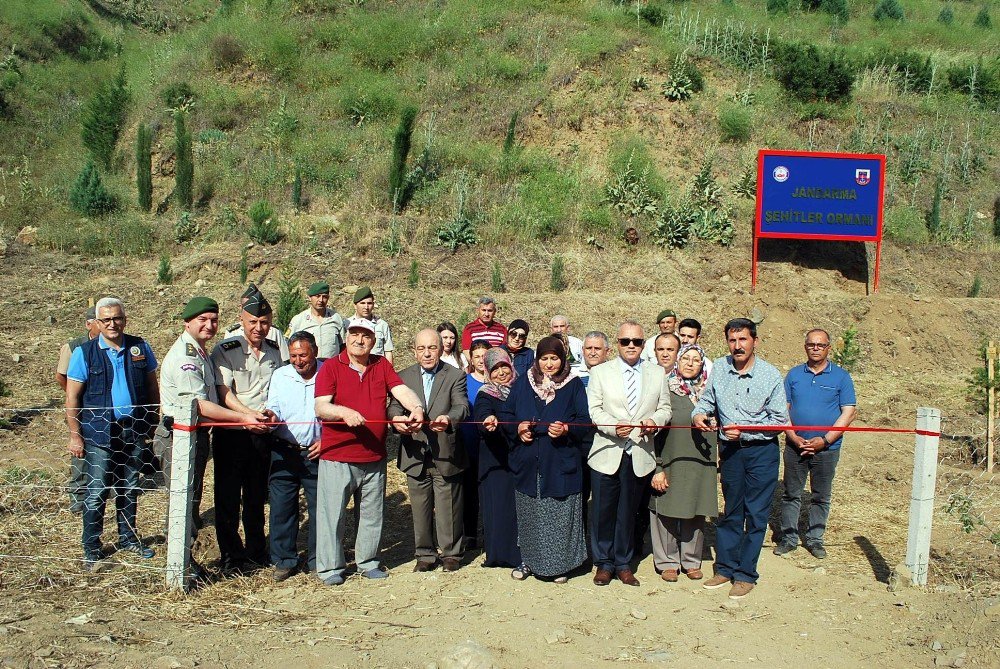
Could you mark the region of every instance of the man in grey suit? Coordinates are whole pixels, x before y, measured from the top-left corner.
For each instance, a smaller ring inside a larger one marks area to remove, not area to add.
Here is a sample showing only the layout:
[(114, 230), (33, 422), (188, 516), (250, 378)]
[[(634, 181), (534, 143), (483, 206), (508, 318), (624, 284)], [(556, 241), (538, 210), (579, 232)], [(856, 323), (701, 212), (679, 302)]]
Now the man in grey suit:
[(456, 571), (461, 565), (463, 530), (462, 473), (468, 466), (468, 457), (459, 438), (458, 424), (469, 415), (465, 373), (440, 361), (443, 347), (439, 333), (433, 329), (424, 329), (415, 336), (414, 353), (417, 363), (402, 371), (400, 377), (405, 385), (425, 401), (427, 409), (425, 415), (432, 418), (425, 424), (407, 422), (408, 411), (393, 398), (388, 409), (388, 415), (401, 435), (401, 444), (397, 464), (406, 475), (414, 524), (416, 563), (414, 572), (432, 571), (438, 564), (438, 548), (443, 571)]
[(591, 418), (598, 427), (587, 459), (592, 472), (591, 548), (597, 571), (593, 582), (600, 586), (608, 585), (614, 576), (626, 585), (639, 586), (630, 566), (634, 556), (633, 532), (638, 503), (655, 467), (653, 436), (671, 417), (669, 390), (664, 372), (653, 363), (641, 358), (644, 343), (643, 328), (634, 321), (625, 321), (616, 333), (619, 358), (592, 368), (587, 391)]

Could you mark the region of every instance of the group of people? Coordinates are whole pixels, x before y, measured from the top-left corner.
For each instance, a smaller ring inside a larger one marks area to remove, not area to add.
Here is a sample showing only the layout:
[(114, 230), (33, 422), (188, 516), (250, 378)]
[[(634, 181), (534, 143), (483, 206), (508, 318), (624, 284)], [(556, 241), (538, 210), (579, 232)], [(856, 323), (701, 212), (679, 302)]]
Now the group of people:
[[(559, 583), (594, 565), (593, 583), (640, 585), (634, 572), (648, 530), (656, 571), (664, 581), (701, 580), (705, 522), (716, 517), (715, 574), (703, 582), (706, 588), (728, 587), (736, 600), (753, 590), (778, 473), (779, 433), (785, 433), (785, 476), (777, 554), (788, 553), (799, 545), (799, 510), (806, 477), (813, 494), (804, 546), (816, 557), (824, 558), (823, 538), (843, 429), (854, 419), (856, 401), (850, 375), (829, 360), (830, 335), (819, 328), (806, 333), (806, 361), (783, 376), (757, 354), (756, 323), (736, 317), (723, 327), (729, 354), (711, 362), (701, 344), (702, 324), (668, 309), (656, 316), (657, 335), (647, 338), (640, 322), (625, 320), (612, 338), (597, 330), (575, 338), (565, 315), (555, 315), (533, 349), (527, 346), (531, 326), (521, 318), (502, 325), (493, 298), (479, 298), (476, 318), (460, 331), (447, 321), (419, 331), (413, 339), (414, 363), (396, 372), (390, 326), (374, 314), (375, 298), (368, 286), (354, 293), (355, 314), (346, 320), (329, 308), (329, 285), (320, 281), (307, 289), (311, 307), (291, 320), (288, 338), (271, 325), (272, 307), (253, 283), (242, 296), (240, 319), (209, 354), (206, 346), (219, 329), (219, 306), (212, 298), (193, 297), (181, 313), (185, 328), (160, 365), (144, 340), (125, 333), (125, 306), (113, 297), (97, 302), (93, 338), (72, 342), (66, 374), (69, 449), (88, 474), (82, 507), (84, 566), (90, 569), (105, 557), (100, 540), (107, 494), (115, 490), (120, 549), (152, 557), (134, 530), (142, 433), (133, 426), (149, 424), (158, 403), (162, 408), (153, 448), (169, 473), (174, 418), (197, 401), (192, 529), (199, 530), (201, 493), (211, 445), (215, 479), (215, 525), (224, 573), (271, 565), (277, 582), (305, 568), (329, 586), (343, 583), (349, 572), (344, 547), (348, 504), (353, 500), (357, 536), (354, 544), (356, 572), (368, 579), (389, 575), (380, 559), (389, 430), (399, 434), (397, 465), (406, 478), (413, 523), (416, 572), (459, 570), (467, 550), (477, 549), (481, 519), (485, 567), (507, 567), (515, 581), (535, 577)], [(304, 560), (297, 554), (300, 488), (305, 493), (310, 531)], [(725, 504), (720, 516), (716, 497), (720, 478)], [(270, 510), (270, 542), (265, 535), (265, 506)]]

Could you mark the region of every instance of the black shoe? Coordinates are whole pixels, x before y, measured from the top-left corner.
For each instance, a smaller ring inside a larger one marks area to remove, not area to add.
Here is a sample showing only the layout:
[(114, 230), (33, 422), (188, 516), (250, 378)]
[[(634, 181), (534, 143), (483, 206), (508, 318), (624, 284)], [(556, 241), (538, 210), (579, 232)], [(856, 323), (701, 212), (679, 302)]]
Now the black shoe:
[(826, 551), (822, 544), (818, 542), (812, 542), (805, 545), (806, 550), (814, 557), (817, 559), (825, 559), (827, 555)]
[(776, 555), (781, 556), (791, 552), (797, 549), (797, 545), (790, 542), (781, 541), (774, 549), (773, 552)]
[(83, 571), (88, 572), (94, 572), (99, 570), (102, 562), (106, 557), (102, 549), (95, 552), (91, 551), (85, 551), (83, 561)]
[(288, 568), (282, 567), (274, 567), (272, 574), (272, 580), (276, 583), (280, 583), (295, 575), (298, 571), (298, 567), (292, 567)]

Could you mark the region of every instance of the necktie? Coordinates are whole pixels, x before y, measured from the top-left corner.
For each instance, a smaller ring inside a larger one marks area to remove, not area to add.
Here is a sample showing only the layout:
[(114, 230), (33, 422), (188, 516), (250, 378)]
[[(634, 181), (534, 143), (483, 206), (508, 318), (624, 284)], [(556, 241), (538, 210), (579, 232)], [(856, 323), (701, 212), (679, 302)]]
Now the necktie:
[(626, 372), (625, 387), (626, 397), (628, 409), (631, 415), (635, 414), (638, 404), (638, 376), (634, 368), (628, 368)]
[(434, 374), (426, 371), (422, 372), (423, 380), (423, 389), (425, 401), (425, 404), (429, 404), (434, 378)]

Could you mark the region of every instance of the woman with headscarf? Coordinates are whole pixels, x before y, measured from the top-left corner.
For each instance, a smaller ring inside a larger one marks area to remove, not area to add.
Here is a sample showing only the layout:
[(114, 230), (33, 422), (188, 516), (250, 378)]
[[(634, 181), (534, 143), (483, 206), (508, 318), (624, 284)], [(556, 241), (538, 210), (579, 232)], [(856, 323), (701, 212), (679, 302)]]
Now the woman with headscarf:
[(479, 491), (483, 522), (485, 560), (483, 567), (519, 567), (521, 563), (521, 554), (517, 544), (517, 527), (514, 494), (514, 481), (508, 460), (510, 447), (502, 429), (498, 426), (498, 416), (502, 405), (510, 395), (511, 388), (517, 376), (508, 353), (503, 348), (493, 348), (486, 352), (485, 365), (488, 379), (476, 396), (473, 409), (473, 420), (480, 424), (481, 441), (479, 464)]
[(518, 376), (524, 376), (532, 365), (535, 357), (533, 350), (527, 347), (527, 340), (530, 330), (529, 324), (525, 320), (515, 319), (508, 325), (506, 341), (502, 347), (509, 353), (514, 370)]
[(442, 322), (436, 328), (442, 340), (442, 346), (441, 361), (461, 370), (465, 370), (469, 364), (463, 353), (458, 347), (459, 336), (456, 326), (449, 322)]
[[(477, 426), (467, 421), (458, 427), (469, 461), (469, 466), (463, 473), (463, 482), (464, 550), (474, 550), (478, 548), (479, 503), (478, 482), (478, 465), (481, 442), (481, 437)], [(467, 395), (470, 407), (473, 406), (477, 393), (487, 380), (485, 365), (485, 356), (491, 345), (487, 340), (477, 339), (470, 346), (467, 380)]]
[(655, 440), (656, 469), (651, 481), (650, 522), (654, 564), (664, 581), (675, 583), (681, 570), (692, 580), (703, 579), (702, 564), (705, 519), (718, 516), (717, 495), (717, 438), (715, 432), (704, 432), (690, 429), (692, 409), (707, 385), (708, 375), (705, 370), (706, 354), (698, 344), (688, 344), (680, 349), (675, 367), (668, 375), (672, 411), (671, 426), (678, 429), (662, 430)]
[(585, 542), (581, 494), (584, 469), (583, 443), (592, 430), (585, 389), (581, 380), (570, 371), (565, 344), (556, 336), (546, 336), (537, 343), (535, 362), (526, 375), (516, 381), (508, 398), (501, 407), (499, 419), (511, 445), (509, 461), (514, 478), (518, 541), (523, 563), (510, 574), (516, 580), (523, 580), (533, 574), (542, 579), (565, 584), (569, 572), (583, 564), (587, 557)]

